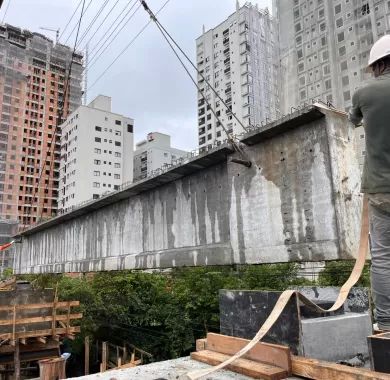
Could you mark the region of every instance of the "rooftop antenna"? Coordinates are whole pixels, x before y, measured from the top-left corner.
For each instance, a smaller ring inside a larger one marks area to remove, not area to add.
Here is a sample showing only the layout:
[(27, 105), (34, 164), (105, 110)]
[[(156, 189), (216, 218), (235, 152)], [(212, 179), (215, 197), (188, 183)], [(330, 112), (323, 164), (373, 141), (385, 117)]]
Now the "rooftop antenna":
[(240, 8), (239, 0), (236, 0), (236, 10), (238, 11)]
[(59, 27), (58, 29), (57, 29), (42, 27), (41, 27), (38, 29), (54, 32), (56, 32), (56, 44), (58, 43), (60, 31)]

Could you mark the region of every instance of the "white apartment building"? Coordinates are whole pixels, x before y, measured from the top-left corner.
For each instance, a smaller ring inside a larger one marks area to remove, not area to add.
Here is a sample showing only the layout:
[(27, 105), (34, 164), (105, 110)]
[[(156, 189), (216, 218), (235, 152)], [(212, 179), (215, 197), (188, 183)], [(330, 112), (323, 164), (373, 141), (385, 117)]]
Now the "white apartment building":
[(133, 132), (134, 120), (130, 118), (111, 112), (111, 98), (100, 94), (88, 106), (81, 106), (68, 117), (65, 123), (61, 125), (62, 136), (61, 141), (60, 186), (58, 207), (61, 212), (65, 212), (85, 201), (92, 199), (97, 199), (103, 194), (117, 190), (124, 183), (131, 182), (133, 178)]
[(218, 26), (203, 33), (196, 41), (197, 57), (197, 66), (200, 71), (227, 104), (228, 108), (220, 101), (202, 77), (198, 74), (198, 84), (201, 90), (198, 94), (198, 118), (199, 148), (215, 143), (223, 141), (227, 138), (226, 134), (202, 96), (203, 93), (227, 130), (235, 135), (244, 131), (232, 114), (233, 112), (245, 126), (254, 125), (275, 117), (279, 110), (278, 71), (277, 27), (268, 10), (262, 10), (248, 2), (240, 8), (237, 0), (236, 11)]
[(146, 139), (136, 144), (136, 149), (134, 153), (134, 181), (146, 178), (154, 171), (161, 168), (165, 165), (176, 163), (174, 162), (182, 157), (187, 156), (188, 152), (171, 147), (171, 136), (158, 132), (154, 132), (148, 134)]
[[(273, 0), (273, 12), (279, 24), (279, 36), (281, 67), (281, 112), (285, 114), (298, 105), (311, 102), (314, 97), (330, 102), (339, 109), (350, 110), (353, 92), (371, 75), (365, 72), (368, 61), (370, 49), (375, 41), (385, 34), (390, 33), (390, 2), (385, 0)], [(357, 151), (362, 164), (364, 153), (364, 129), (359, 127), (356, 131)]]

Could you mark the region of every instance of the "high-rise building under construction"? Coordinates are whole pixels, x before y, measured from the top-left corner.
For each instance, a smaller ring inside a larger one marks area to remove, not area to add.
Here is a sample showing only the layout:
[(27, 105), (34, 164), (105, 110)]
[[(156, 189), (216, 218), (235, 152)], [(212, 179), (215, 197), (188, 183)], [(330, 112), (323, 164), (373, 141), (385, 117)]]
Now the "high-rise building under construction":
[[(278, 21), (281, 70), (280, 82), (281, 86), (281, 113), (289, 113), (291, 108), (318, 99), (331, 102), (335, 107), (348, 111), (352, 103), (352, 96), (355, 90), (363, 84), (372, 75), (366, 72), (370, 50), (374, 42), (385, 34), (390, 33), (390, 2), (383, 0), (334, 0), (330, 1), (318, 0), (273, 0), (273, 14)], [(361, 162), (364, 155), (364, 130), (360, 127), (357, 131), (357, 148)]]
[[(198, 69), (202, 75), (198, 75), (198, 85), (200, 90), (198, 94), (198, 127), (199, 147), (203, 148), (216, 142), (221, 142), (227, 138), (225, 130), (232, 134), (239, 134), (245, 131), (241, 124), (234, 118), (233, 113), (244, 126), (255, 125), (275, 117), (279, 111), (277, 42), (276, 25), (268, 10), (262, 10), (250, 3), (244, 5), (240, 7), (237, 0), (236, 11), (220, 24), (212, 29), (206, 31), (196, 40), (197, 60)], [(218, 98), (212, 89), (211, 85), (219, 95)]]
[[(73, 54), (72, 48), (59, 44), (55, 44), (45, 36), (8, 25), (0, 25), (0, 205), (0, 219), (19, 220), (19, 226), (26, 226), (56, 214), (57, 204), (60, 158), (60, 131), (55, 127), (81, 104), (82, 88), (83, 56), (79, 53)], [(68, 82), (68, 73), (71, 65), (71, 73)]]

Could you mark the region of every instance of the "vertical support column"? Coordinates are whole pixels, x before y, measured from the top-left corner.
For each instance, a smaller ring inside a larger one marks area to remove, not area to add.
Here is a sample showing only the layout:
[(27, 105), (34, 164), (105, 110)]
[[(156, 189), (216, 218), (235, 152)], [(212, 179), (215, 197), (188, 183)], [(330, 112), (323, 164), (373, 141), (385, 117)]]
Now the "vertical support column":
[(20, 354), (19, 339), (16, 339), (15, 343), (14, 360), (14, 378), (15, 380), (19, 380), (21, 379), (20, 374)]
[(89, 336), (86, 336), (84, 340), (85, 356), (85, 362), (84, 371), (85, 375), (88, 375), (89, 373), (89, 367), (90, 349), (90, 340)]
[(100, 368), (102, 373), (103, 372), (106, 371), (107, 367), (107, 342), (102, 342), (102, 360)]

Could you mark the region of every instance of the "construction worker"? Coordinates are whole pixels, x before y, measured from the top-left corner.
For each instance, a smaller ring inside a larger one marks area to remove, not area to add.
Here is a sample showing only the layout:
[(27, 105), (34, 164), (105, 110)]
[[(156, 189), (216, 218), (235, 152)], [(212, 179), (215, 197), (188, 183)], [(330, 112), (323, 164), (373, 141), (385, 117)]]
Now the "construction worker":
[(385, 35), (374, 44), (370, 52), (369, 69), (374, 76), (353, 95), (349, 118), (351, 122), (358, 126), (363, 122), (366, 140), (366, 151), (365, 162), (362, 179), (362, 192), (368, 194), (369, 206), (370, 238), (372, 262), (371, 271), (371, 282), (372, 294), (375, 305), (377, 322), (379, 330), (390, 330), (390, 35)]

